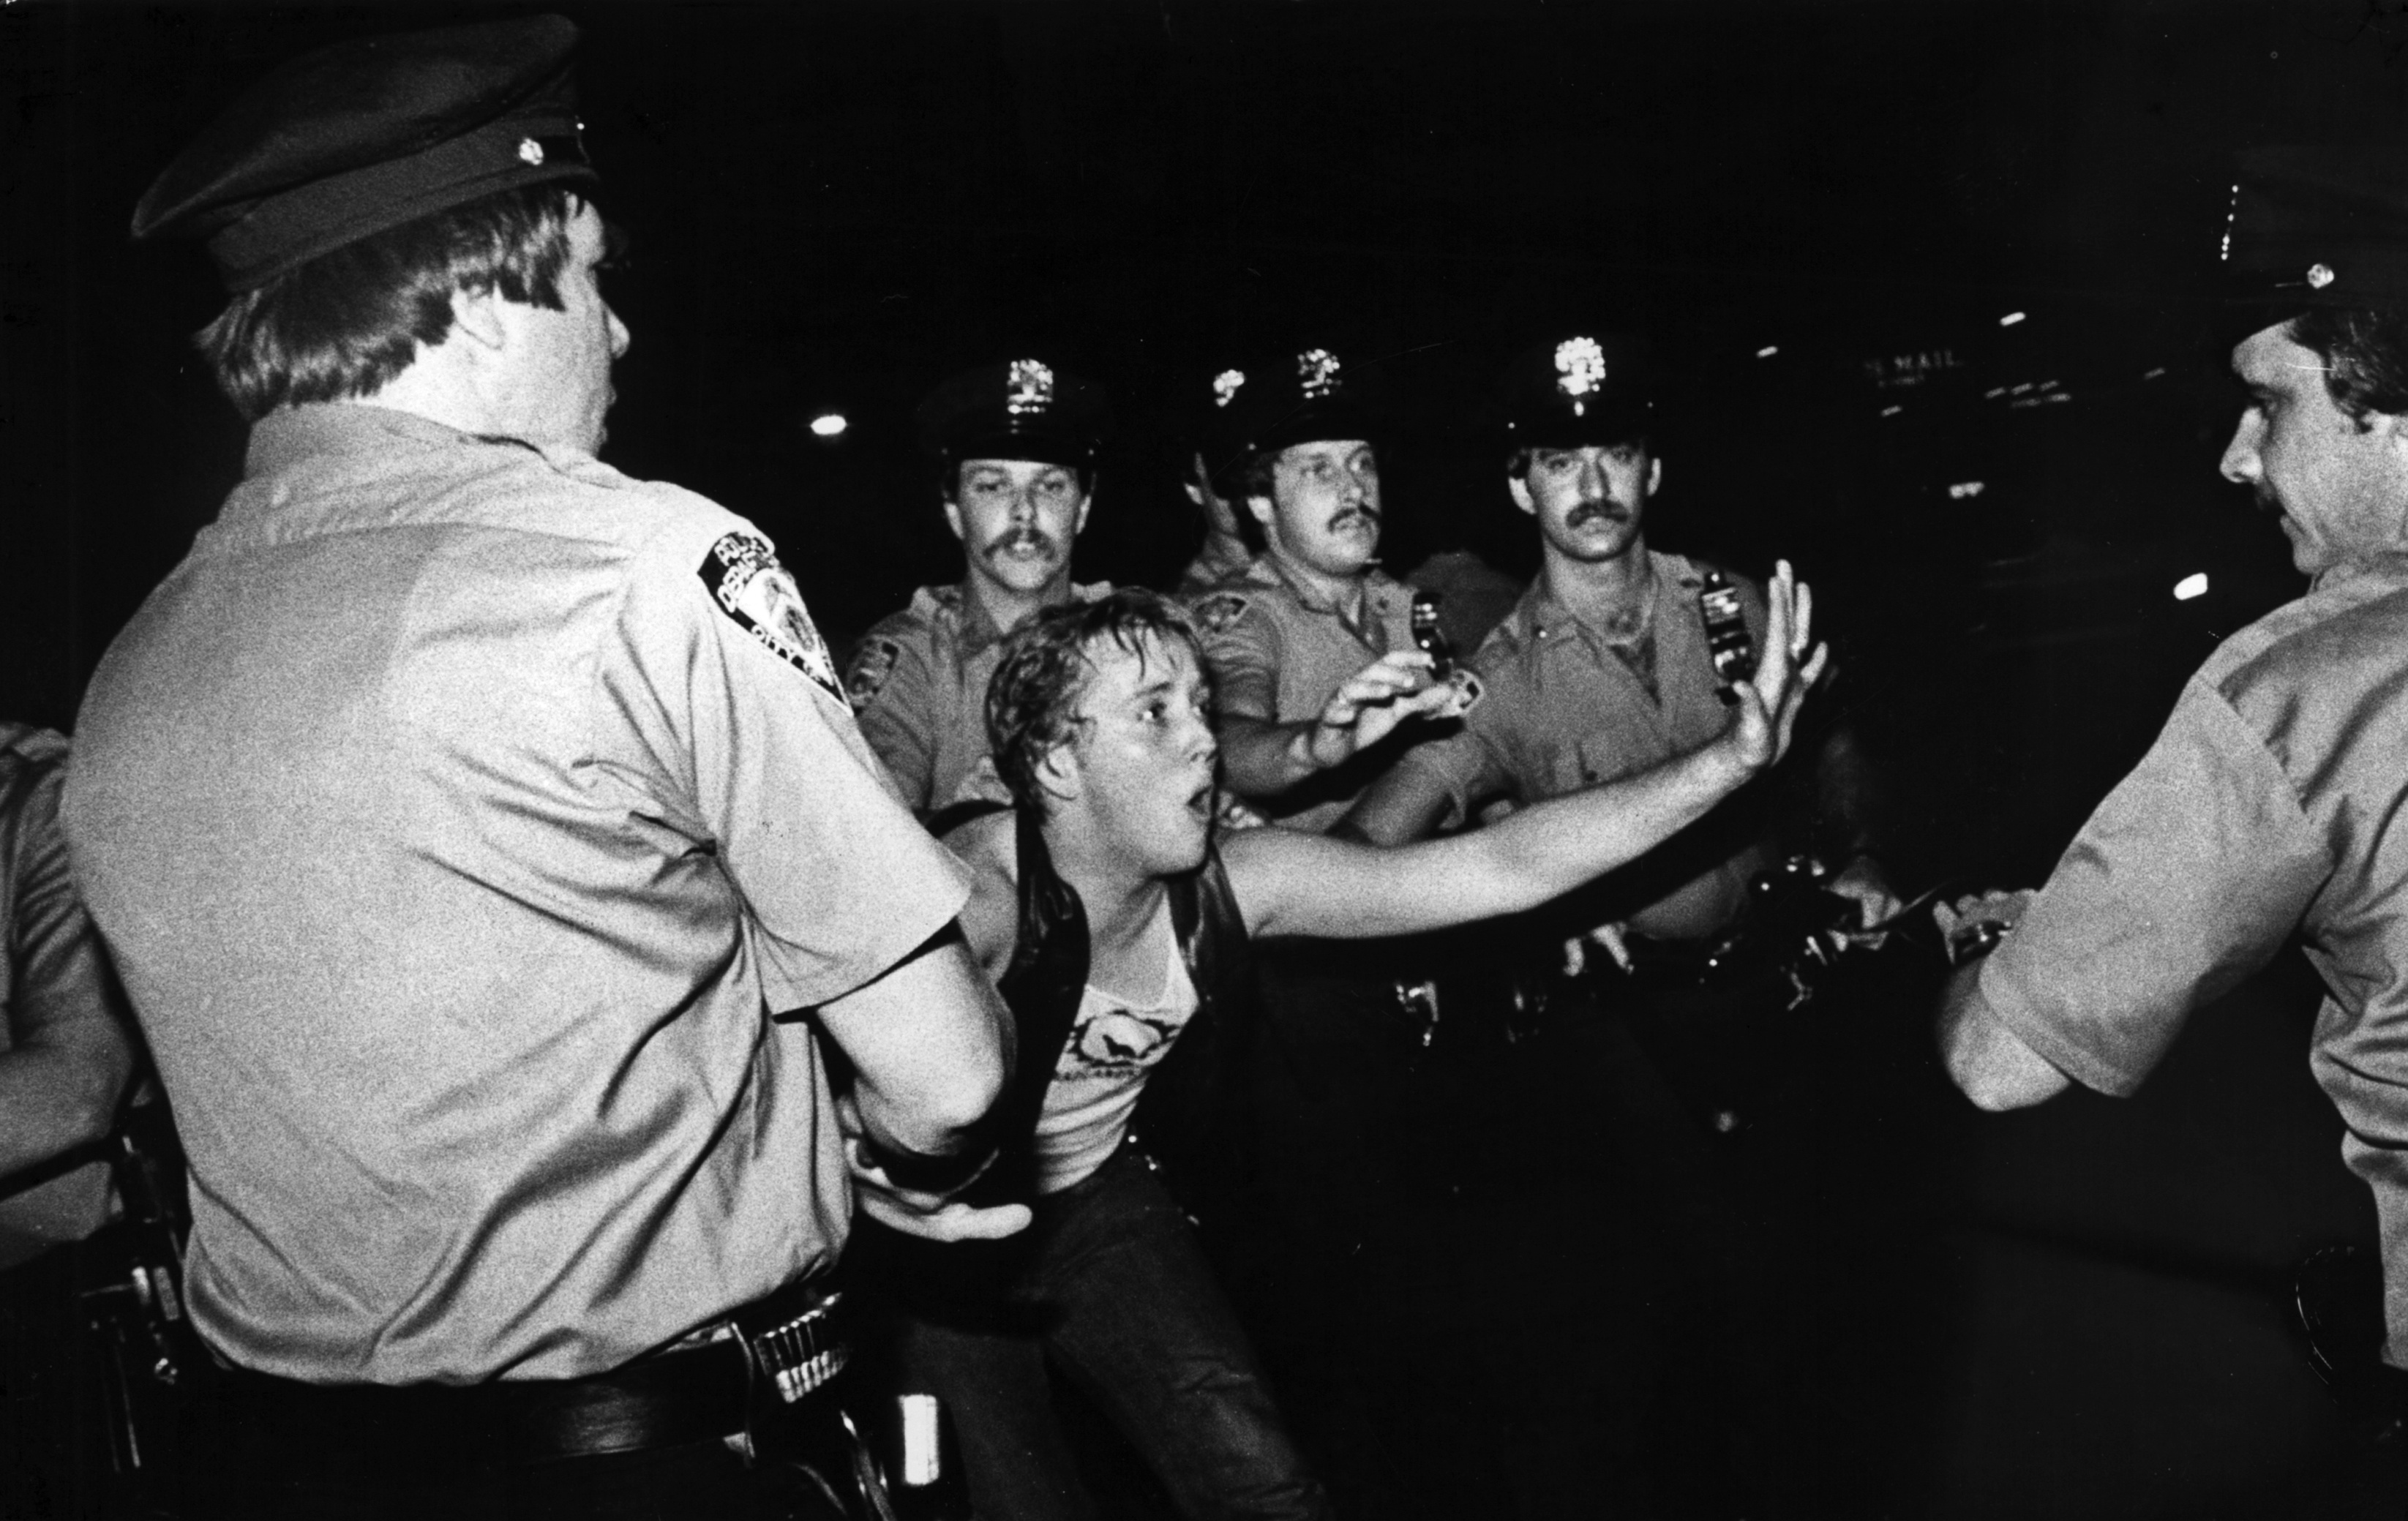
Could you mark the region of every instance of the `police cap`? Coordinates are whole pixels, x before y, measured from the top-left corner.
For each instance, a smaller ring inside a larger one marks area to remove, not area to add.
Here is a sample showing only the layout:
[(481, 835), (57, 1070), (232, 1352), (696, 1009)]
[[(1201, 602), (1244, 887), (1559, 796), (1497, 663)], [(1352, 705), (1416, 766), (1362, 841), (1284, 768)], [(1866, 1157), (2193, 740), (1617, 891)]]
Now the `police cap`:
[(1226, 430), (1222, 436), (1226, 449), (1241, 458), (1301, 443), (1337, 439), (1380, 440), (1387, 429), (1388, 409), (1384, 380), (1375, 366), (1321, 346), (1278, 351), (1253, 364), (1223, 373), (1214, 385), (1227, 388)]
[(2408, 150), (2355, 145), (2260, 147), (2241, 154), (2222, 252), (2238, 297), (2270, 306), (2408, 309)]
[(969, 459), (1030, 460), (1091, 469), (1111, 427), (1108, 395), (1100, 386), (1034, 358), (1020, 358), (959, 372), (938, 386), (917, 409), (921, 445), (934, 457), (954, 463)]
[(1515, 448), (1566, 448), (1623, 443), (1648, 434), (1653, 423), (1655, 385), (1648, 347), (1643, 340), (1630, 336), (1599, 332), (1565, 335), (1534, 347), (1517, 358), (1508, 372), (1503, 404), (1509, 442)]
[(549, 181), (595, 179), (583, 149), (567, 65), (578, 28), (560, 16), (538, 17), (350, 40), (313, 51), (281, 66), (236, 100), (152, 183), (135, 210), (134, 237), (202, 238), (228, 291), (238, 294), (348, 243), (490, 194)]

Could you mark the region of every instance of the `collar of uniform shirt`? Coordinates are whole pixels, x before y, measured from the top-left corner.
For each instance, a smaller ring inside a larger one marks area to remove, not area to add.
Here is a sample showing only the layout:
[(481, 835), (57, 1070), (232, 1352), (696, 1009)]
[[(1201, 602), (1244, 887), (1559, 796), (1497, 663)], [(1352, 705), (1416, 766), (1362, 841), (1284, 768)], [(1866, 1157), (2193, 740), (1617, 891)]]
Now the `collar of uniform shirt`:
[(1665, 579), (1661, 574), (1653, 574), (1644, 606), (1621, 619), (1604, 624), (1583, 618), (1555, 598), (1546, 589), (1543, 581), (1534, 584), (1527, 602), (1530, 623), (1539, 639), (1555, 641), (1568, 628), (1604, 644), (1627, 644), (1651, 633)]
[(1315, 595), (1310, 588), (1288, 575), (1272, 555), (1267, 553), (1256, 558), (1255, 568), (1268, 572), (1268, 583), (1286, 587), (1307, 611), (1337, 619), (1359, 639), (1379, 623), (1376, 614), (1385, 610), (1383, 599), (1387, 584), (1378, 560), (1369, 561), (1362, 573), (1364, 584), (1361, 623), (1350, 620), (1340, 608)]

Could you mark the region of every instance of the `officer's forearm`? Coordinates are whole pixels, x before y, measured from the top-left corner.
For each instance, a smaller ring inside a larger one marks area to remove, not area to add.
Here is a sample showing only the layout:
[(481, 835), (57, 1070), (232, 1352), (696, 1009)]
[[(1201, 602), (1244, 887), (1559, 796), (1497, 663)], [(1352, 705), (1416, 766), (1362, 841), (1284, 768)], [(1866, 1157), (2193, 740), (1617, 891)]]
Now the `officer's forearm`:
[(1407, 756), (1374, 782), (1355, 805), (1329, 831), (1333, 836), (1389, 848), (1427, 838), (1447, 815), (1453, 797), (1448, 786)]
[(0, 1054), (0, 1179), (108, 1135), (131, 1069), (131, 1055), (125, 1040), (110, 1027), (97, 1027), (74, 1038), (24, 1046)]
[(1227, 785), (1240, 796), (1252, 799), (1275, 798), (1322, 768), (1312, 755), (1312, 740), (1318, 720), (1282, 724), (1254, 717), (1224, 716), (1219, 726), (1223, 776)]
[(2054, 1097), (2071, 1084), (2066, 1074), (2025, 1044), (1994, 1012), (1979, 988), (1983, 962), (1975, 961), (1956, 969), (1945, 990), (1935, 1033), (1951, 1080), (1980, 1108), (1996, 1112), (2028, 1107)]
[(855, 1103), (866, 1128), (882, 1143), (931, 1156), (950, 1155), (982, 1143), (978, 1124), (1002, 1091), (1011, 1070), (1015, 1031), (1009, 1010), (970, 956), (958, 930), (953, 928), (874, 982), (822, 1007), (819, 1021), (855, 1067)]

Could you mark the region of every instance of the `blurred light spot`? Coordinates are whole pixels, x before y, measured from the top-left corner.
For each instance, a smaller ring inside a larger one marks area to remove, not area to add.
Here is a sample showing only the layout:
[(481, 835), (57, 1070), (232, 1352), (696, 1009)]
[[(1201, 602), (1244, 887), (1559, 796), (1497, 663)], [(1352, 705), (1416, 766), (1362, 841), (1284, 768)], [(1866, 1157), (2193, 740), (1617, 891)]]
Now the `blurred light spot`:
[(1756, 351), (1756, 356), (1760, 359), (1772, 357), (1779, 352), (1778, 346), (1769, 345)]
[(1883, 409), (1879, 415), (1883, 417), (1887, 417), (1897, 415), (1902, 412), (1902, 404), (1893, 404)]
[(2007, 394), (2007, 388), (2001, 386), (1991, 388), (1985, 393), (1985, 399), (1994, 399)]
[(2000, 320), (2000, 325), (2003, 327), (2015, 325), (2025, 321), (2027, 314), (2021, 311), (2016, 311), (2002, 316)]
[(1985, 488), (1985, 482), (1979, 481), (1953, 483), (1947, 488), (1949, 496), (1953, 499), (1962, 500), (1980, 495)]
[(2173, 589), (2173, 595), (2176, 600), (2191, 600), (2205, 595), (2209, 587), (2209, 577), (2204, 573), (2194, 573), (2179, 581)]
[(2030, 392), (2033, 388), (2031, 382), (2023, 382), (2011, 387), (2011, 395), (2021, 395)]
[(2039, 389), (2042, 391), (2048, 391), (2057, 389), (2059, 382), (2054, 379), (2039, 382)]
[(2142, 379), (2150, 380), (2161, 377), (2167, 373), (2166, 366), (2159, 366), (2152, 368), (2144, 373)]
[(832, 412), (821, 415), (813, 419), (810, 424), (810, 432), (823, 438), (834, 438), (843, 434), (848, 426), (848, 421), (843, 415)]

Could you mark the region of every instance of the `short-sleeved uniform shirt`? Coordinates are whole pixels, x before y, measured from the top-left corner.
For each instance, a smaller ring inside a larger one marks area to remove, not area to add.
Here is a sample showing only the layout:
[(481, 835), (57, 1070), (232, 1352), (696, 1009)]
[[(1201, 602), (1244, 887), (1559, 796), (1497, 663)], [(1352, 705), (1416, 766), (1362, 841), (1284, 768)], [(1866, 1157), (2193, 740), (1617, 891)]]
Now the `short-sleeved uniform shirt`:
[[(879, 621), (862, 639), (846, 671), (845, 689), (864, 736), (893, 774), (910, 806), (923, 811), (936, 811), (972, 794), (1008, 802), (992, 770), (984, 703), (1004, 637), (980, 602), (960, 585), (919, 588), (908, 607)], [(1111, 592), (1111, 583), (1073, 584), (1076, 598), (1091, 601)]]
[(2328, 990), (2313, 1036), (2312, 1068), (2345, 1123), (2344, 1160), (2373, 1187), (2385, 1246), (2390, 1362), (2408, 1367), (2408, 555), (2336, 568), (2309, 593), (2226, 640), (2188, 682), (2154, 748), (2101, 804), (2069, 848), (2014, 934), (1984, 967), (1980, 988), (1996, 1015), (2029, 1047), (2085, 1085), (2117, 1095), (2134, 1090), (2173, 1040), (2190, 1012), (2270, 959), (2297, 928)]
[[(69, 746), (64, 736), (27, 725), (0, 722), (0, 1055), (45, 1034), (93, 1021), (118, 1020), (99, 940), (71, 879), (66, 846), (57, 820)], [(111, 1187), (108, 1162), (95, 1160), (44, 1184), (0, 1199), (0, 1269), (21, 1261), (57, 1242), (81, 1239), (107, 1219)]]
[(86, 698), (64, 813), (76, 871), (148, 1034), (189, 1152), (194, 1198), (187, 1286), (198, 1327), (236, 1363), (297, 1380), (386, 1383), (577, 1376), (609, 1369), (810, 1271), (841, 1249), (853, 1203), (811, 1024), (770, 1016), (816, 1006), (870, 981), (951, 921), (967, 893), (961, 870), (917, 827), (855, 729), (820, 639), (767, 543), (749, 524), (691, 493), (374, 407), (329, 404), (275, 413), (253, 429), (245, 481), (106, 655)]
[[(1704, 567), (1684, 557), (1652, 551), (1655, 596), (1644, 624), (1630, 640), (1611, 640), (1575, 617), (1535, 581), (1472, 657), (1481, 695), (1465, 715), (1461, 732), (1409, 750), (1398, 765), (1425, 769), (1444, 784), (1453, 800), (1451, 818), (1459, 822), (1491, 799), (1541, 800), (1639, 772), (1720, 738), (1733, 718), (1721, 699), (1697, 594)], [(1601, 888), (1599, 903), (1643, 932), (1669, 940), (1699, 940), (1727, 926), (1744, 901), (1748, 880), (1767, 864), (1761, 797), (1751, 788), (1615, 875)], [(1759, 643), (1766, 635), (1766, 608), (1759, 586), (1734, 575), (1749, 628)], [(1632, 648), (1642, 637), (1652, 643), (1652, 661)]]
[[(1362, 626), (1284, 576), (1271, 556), (1264, 555), (1193, 603), (1218, 713), (1283, 724), (1314, 719), (1344, 682), (1388, 652), (1414, 649), (1411, 627), (1411, 589), (1375, 569), (1366, 575)], [(1398, 745), (1390, 742), (1311, 777), (1278, 797), (1247, 799), (1275, 824), (1312, 832), (1323, 832), (1341, 818), (1365, 785), (1394, 760)]]

